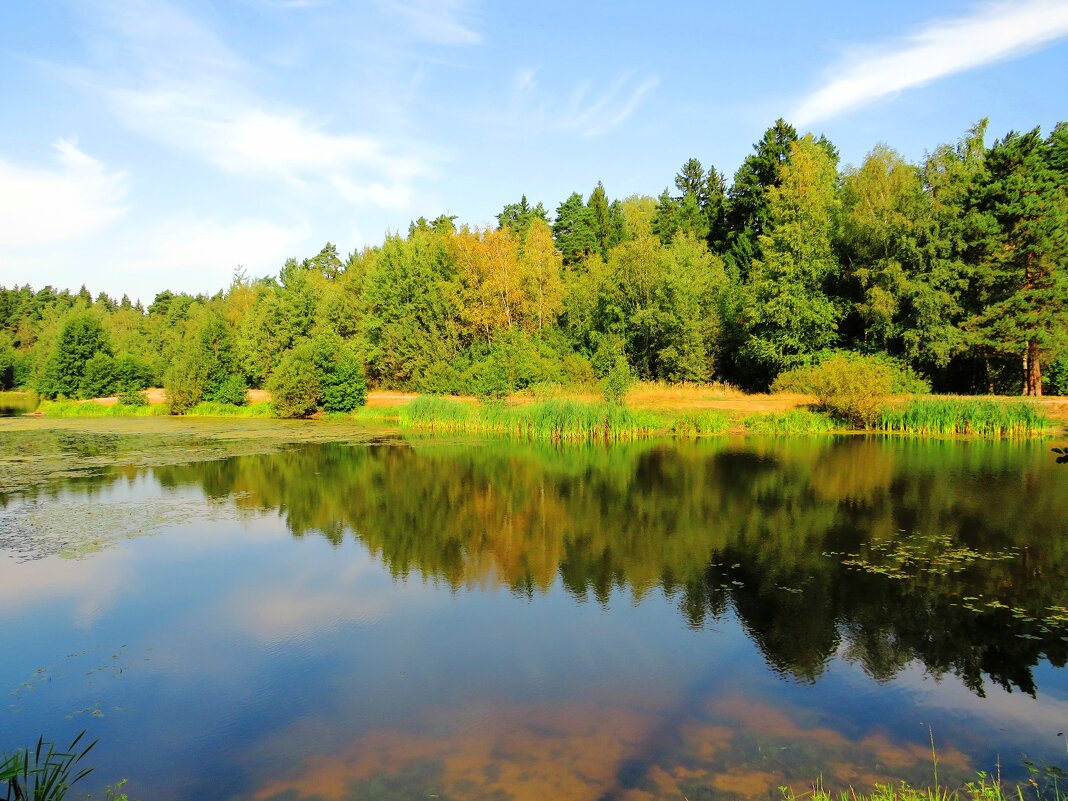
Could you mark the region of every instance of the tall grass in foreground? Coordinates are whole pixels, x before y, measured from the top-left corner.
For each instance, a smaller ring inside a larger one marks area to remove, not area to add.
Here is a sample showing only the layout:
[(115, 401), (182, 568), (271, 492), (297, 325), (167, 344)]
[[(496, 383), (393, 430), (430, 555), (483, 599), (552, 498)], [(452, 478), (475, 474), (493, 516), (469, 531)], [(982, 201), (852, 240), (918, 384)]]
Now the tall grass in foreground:
[(777, 435), (802, 435), (828, 433), (836, 428), (835, 421), (823, 414), (802, 409), (794, 409), (787, 412), (749, 415), (743, 419), (743, 424), (750, 433)]
[(877, 785), (869, 792), (858, 792), (852, 789), (835, 794), (828, 791), (818, 784), (810, 791), (800, 794), (789, 788), (782, 788), (783, 801), (1068, 801), (1068, 795), (1056, 783), (1045, 789), (1036, 784), (1006, 786), (984, 773), (979, 773), (976, 779), (955, 790), (940, 786), (928, 788), (916, 788), (904, 783), (896, 786), (891, 784)]
[(885, 409), (874, 427), (882, 431), (934, 436), (965, 435), (992, 438), (1023, 438), (1043, 435), (1050, 422), (1034, 405), (1020, 401), (1010, 402), (977, 398), (932, 397), (912, 399), (903, 407)]
[(478, 406), (438, 397), (426, 396), (417, 398), (398, 410), (399, 427), (451, 433), (494, 433), (526, 439), (579, 442), (628, 440), (650, 435), (659, 427), (659, 419), (648, 413), (638, 412), (616, 405), (563, 400), (553, 400), (523, 405), (497, 403)]

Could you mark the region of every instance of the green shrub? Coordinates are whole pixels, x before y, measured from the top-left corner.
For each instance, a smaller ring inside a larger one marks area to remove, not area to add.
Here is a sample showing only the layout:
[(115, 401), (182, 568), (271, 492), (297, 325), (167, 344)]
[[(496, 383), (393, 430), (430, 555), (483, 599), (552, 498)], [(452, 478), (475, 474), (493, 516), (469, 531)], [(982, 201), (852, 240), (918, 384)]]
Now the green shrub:
[(236, 406), (243, 406), (247, 404), (247, 387), (243, 378), (236, 375), (230, 375), (223, 378), (205, 393), (205, 400), (214, 403)]
[(1068, 358), (1063, 357), (1052, 361), (1043, 368), (1043, 387), (1046, 394), (1062, 396), (1068, 394)]
[(366, 404), (367, 382), (362, 363), (349, 349), (345, 348), (339, 355), (333, 369), (326, 372), (322, 380), (322, 405), (324, 410), (328, 412), (350, 413)]
[(126, 353), (115, 358), (113, 372), (114, 386), (115, 392), (135, 391), (147, 388), (152, 380), (152, 369), (145, 363), (133, 355)]
[(874, 424), (885, 407), (885, 400), (893, 391), (895, 381), (893, 368), (883, 360), (856, 354), (838, 353), (813, 366), (796, 368), (780, 375), (772, 385), (773, 391), (801, 391), (814, 395), (822, 409), (852, 425), (865, 428)]
[(201, 401), (211, 382), (206, 363), (197, 350), (181, 356), (164, 374), (164, 385), (172, 414), (178, 415), (183, 414)]
[(5, 391), (13, 389), (16, 386), (14, 382), (15, 378), (15, 350), (9, 345), (4, 345), (0, 347), (0, 391)]
[(602, 391), (605, 402), (610, 404), (621, 405), (625, 403), (627, 393), (634, 381), (634, 376), (629, 364), (623, 356), (617, 356), (614, 365), (605, 376), (602, 382)]
[(149, 405), (148, 399), (146, 395), (143, 391), (136, 391), (126, 390), (118, 393), (117, 400), (120, 405), (130, 407), (143, 407)]
[(107, 353), (103, 351), (98, 351), (85, 364), (79, 387), (79, 395), (83, 398), (97, 398), (110, 396), (114, 388), (114, 359)]
[(314, 362), (312, 342), (307, 341), (303, 344), (285, 354), (274, 371), (268, 383), (268, 389), (272, 392), (273, 412), (276, 417), (287, 418), (307, 417), (318, 409), (322, 392), (319, 374)]

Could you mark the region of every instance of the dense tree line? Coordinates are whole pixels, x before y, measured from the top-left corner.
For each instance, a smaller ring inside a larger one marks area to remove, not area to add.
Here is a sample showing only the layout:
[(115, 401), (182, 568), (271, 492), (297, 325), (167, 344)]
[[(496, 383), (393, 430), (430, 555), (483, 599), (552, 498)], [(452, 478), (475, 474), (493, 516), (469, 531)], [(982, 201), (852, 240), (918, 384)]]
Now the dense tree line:
[(643, 379), (702, 382), (719, 379), (763, 390), (784, 370), (819, 362), (839, 350), (878, 355), (926, 379), (939, 391), (1068, 393), (1068, 124), (1059, 123), (1049, 135), (1011, 132), (988, 147), (983, 121), (955, 145), (939, 146), (916, 165), (880, 144), (857, 166), (839, 167), (837, 149), (823, 137), (802, 136), (780, 119), (757, 142), (729, 185), (721, 172), (690, 158), (660, 196), (610, 199), (603, 184), (564, 199), (552, 214), (524, 198), (504, 206), (494, 228), (457, 227), (454, 217), (420, 218), (406, 232), (343, 259), (329, 243), (314, 258), (287, 261), (277, 276), (252, 280), (239, 270), (229, 288), (213, 296), (160, 293), (146, 309), (128, 299), (28, 287), (0, 288), (0, 385), (34, 387), (46, 397), (90, 397), (164, 383), (178, 411), (201, 400), (240, 401), (246, 387), (271, 387), (298, 412), (316, 408), (344, 410), (361, 401), (365, 376), (373, 385), (429, 392), (469, 392), (492, 397), (542, 382), (591, 382), (622, 368)]

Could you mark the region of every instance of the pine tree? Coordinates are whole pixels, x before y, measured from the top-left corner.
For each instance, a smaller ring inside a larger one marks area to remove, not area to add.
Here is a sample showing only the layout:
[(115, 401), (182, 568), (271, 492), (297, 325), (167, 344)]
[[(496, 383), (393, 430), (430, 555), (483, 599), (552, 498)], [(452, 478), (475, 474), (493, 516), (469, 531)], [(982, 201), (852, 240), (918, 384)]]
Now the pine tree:
[(977, 277), (984, 291), (984, 310), (968, 323), (977, 343), (998, 352), (1020, 356), (1023, 364), (1023, 392), (1027, 395), (1042, 395), (1042, 360), (1068, 346), (1068, 199), (1064, 174), (1056, 168), (1060, 156), (1057, 137), (1044, 142), (1037, 128), (1025, 134), (1012, 132), (990, 149), (986, 161), (989, 180), (978, 192), (977, 206), (991, 223)]
[(557, 248), (561, 251), (565, 264), (573, 264), (584, 256), (599, 250), (592, 212), (584, 202), (581, 194), (574, 192), (557, 208), (556, 217), (552, 229)]

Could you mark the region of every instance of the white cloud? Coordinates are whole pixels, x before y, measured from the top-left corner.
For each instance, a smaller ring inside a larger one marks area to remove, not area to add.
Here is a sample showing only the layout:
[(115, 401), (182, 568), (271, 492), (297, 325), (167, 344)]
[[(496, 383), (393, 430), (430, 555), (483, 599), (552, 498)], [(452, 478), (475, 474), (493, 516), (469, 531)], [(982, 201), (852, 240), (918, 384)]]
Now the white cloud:
[[(234, 268), (241, 265), (252, 275), (276, 274), (286, 258), (304, 252), (311, 247), (307, 226), (285, 225), (261, 219), (226, 220), (192, 217), (176, 217), (153, 224), (127, 226), (120, 235), (94, 239), (76, 247), (0, 247), (0, 274), (5, 282), (41, 284), (41, 276), (47, 276), (47, 283), (61, 287), (76, 287), (86, 282), (93, 293), (104, 291), (116, 296), (126, 294), (147, 303), (162, 289), (195, 293), (222, 290), (229, 282)], [(96, 276), (88, 282), (86, 275)]]
[(0, 160), (0, 242), (0, 247), (34, 246), (80, 238), (108, 226), (124, 214), (123, 200), (126, 194), (126, 175), (122, 172), (109, 172), (102, 164), (79, 149), (75, 141), (60, 139), (53, 146), (58, 156), (58, 166), (49, 168), (25, 167)]
[(830, 118), (904, 90), (922, 85), (939, 78), (994, 62), (1019, 56), (1068, 35), (1068, 0), (1016, 0), (978, 6), (971, 15), (931, 23), (908, 37), (896, 47), (854, 56), (833, 69), (827, 83), (801, 101), (790, 117), (800, 126)]
[(427, 170), (414, 155), (391, 155), (383, 142), (371, 137), (347, 134), (332, 134), (307, 121), (304, 115), (290, 110), (268, 110), (235, 99), (216, 98), (196, 84), (178, 84), (142, 90), (116, 90), (106, 93), (118, 118), (131, 130), (192, 154), (230, 173), (281, 178), (291, 183), (321, 181), (336, 188), (351, 187), (354, 191), (341, 192), (347, 200), (359, 202), (386, 197), (394, 204), (410, 197), (410, 182)]
[(402, 17), (410, 26), (410, 33), (417, 38), (431, 43), (454, 46), (479, 44), (482, 40), (481, 35), (470, 27), (462, 22), (460, 18), (468, 13), (468, 4), (462, 0), (381, 0), (380, 5), (385, 11)]
[(340, 195), (352, 203), (411, 197), (411, 183), (429, 170), (421, 157), (408, 148), (367, 133), (330, 131), (326, 120), (313, 120), (308, 112), (268, 100), (253, 88), (258, 76), (212, 32), (180, 10), (160, 0), (125, 0), (108, 5), (102, 19), (106, 32), (100, 49), (110, 54), (95, 71), (81, 73), (80, 80), (103, 96), (108, 108), (126, 128), (165, 145), (190, 154), (227, 172), (316, 187), (352, 188)]
[(527, 130), (557, 130), (577, 133), (584, 137), (597, 137), (622, 124), (636, 111), (646, 94), (658, 85), (659, 79), (654, 75), (640, 80), (631, 72), (623, 73), (607, 89), (592, 95), (593, 85), (589, 80), (579, 84), (573, 91), (567, 104), (562, 107), (542, 99), (536, 76), (537, 70), (525, 68), (517, 71), (513, 81), (508, 114), (504, 121)]

